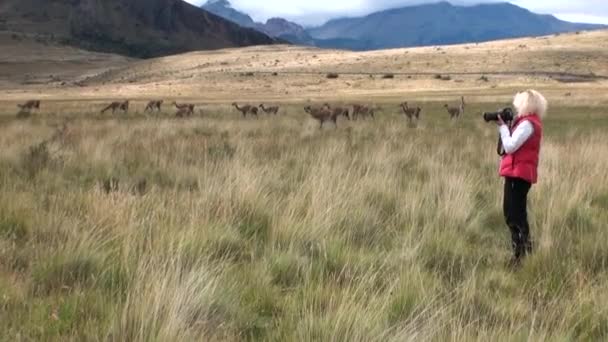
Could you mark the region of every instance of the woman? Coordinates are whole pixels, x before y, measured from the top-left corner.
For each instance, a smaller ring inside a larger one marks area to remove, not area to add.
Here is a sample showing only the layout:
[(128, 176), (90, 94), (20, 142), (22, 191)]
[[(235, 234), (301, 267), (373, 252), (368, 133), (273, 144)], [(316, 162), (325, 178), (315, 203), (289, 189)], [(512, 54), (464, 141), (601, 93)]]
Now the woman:
[(527, 196), (531, 186), (537, 182), (537, 172), (543, 131), (541, 119), (545, 116), (547, 109), (547, 102), (543, 95), (533, 89), (516, 94), (513, 103), (517, 111), (517, 115), (511, 125), (507, 126), (500, 116), (498, 121), (500, 135), (504, 152), (500, 166), (500, 176), (505, 178), (503, 210), (506, 222), (511, 232), (514, 255), (511, 264), (515, 266), (519, 264), (524, 257), (532, 251), (532, 245), (530, 237), (530, 230), (527, 217)]

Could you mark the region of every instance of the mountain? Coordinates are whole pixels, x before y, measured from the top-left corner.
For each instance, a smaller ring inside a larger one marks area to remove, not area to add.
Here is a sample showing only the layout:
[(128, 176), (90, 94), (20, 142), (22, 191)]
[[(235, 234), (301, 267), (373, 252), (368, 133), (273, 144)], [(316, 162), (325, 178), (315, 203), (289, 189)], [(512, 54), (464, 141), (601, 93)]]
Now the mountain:
[(288, 41), (295, 44), (308, 45), (313, 45), (314, 41), (312, 38), (301, 25), (289, 21), (282, 18), (274, 18), (268, 19), (266, 23), (262, 23), (256, 22), (247, 14), (234, 9), (228, 0), (208, 0), (201, 8), (223, 18), (231, 21), (243, 27), (253, 28), (272, 37)]
[(269, 18), (265, 24), (257, 24), (256, 28), (270, 36), (286, 40), (295, 44), (306, 45), (316, 45), (313, 39), (304, 28), (300, 25), (282, 18)]
[(25, 33), (56, 40), (90, 50), (117, 53), (138, 57), (153, 57), (190, 51), (265, 44), (272, 44), (277, 41), (255, 30), (244, 28), (208, 12), (180, 0), (1, 0), (0, 5), (0, 30)]
[(257, 25), (252, 18), (248, 15), (233, 8), (231, 4), (228, 0), (210, 0), (205, 3), (201, 8), (212, 13), (237, 24), (243, 27), (253, 28)]
[(545, 35), (573, 31), (603, 28), (601, 25), (578, 24), (562, 21), (550, 15), (539, 15), (509, 3), (497, 3), (472, 6), (456, 6), (446, 2), (405, 7), (377, 12), (363, 17), (334, 19), (319, 27), (307, 30), (318, 46), (356, 50), (368, 50), (429, 45), (438, 45), (488, 41), (498, 39)]

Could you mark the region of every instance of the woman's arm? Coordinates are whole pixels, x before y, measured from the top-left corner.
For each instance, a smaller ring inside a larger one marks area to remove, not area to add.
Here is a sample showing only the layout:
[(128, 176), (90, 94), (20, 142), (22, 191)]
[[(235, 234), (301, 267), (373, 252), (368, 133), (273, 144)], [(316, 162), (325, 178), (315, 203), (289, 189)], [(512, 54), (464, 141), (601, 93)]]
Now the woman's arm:
[(512, 135), (507, 125), (501, 125), (499, 129), (503, 146), (506, 153), (511, 154), (515, 152), (531, 137), (534, 132), (534, 126), (528, 121), (524, 121), (518, 125)]

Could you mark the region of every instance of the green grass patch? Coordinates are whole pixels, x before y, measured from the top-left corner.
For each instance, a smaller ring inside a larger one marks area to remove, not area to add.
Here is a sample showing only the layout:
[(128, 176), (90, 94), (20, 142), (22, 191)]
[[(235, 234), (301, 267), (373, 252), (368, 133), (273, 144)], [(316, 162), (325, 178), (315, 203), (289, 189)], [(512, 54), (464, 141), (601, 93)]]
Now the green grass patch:
[(26, 222), (22, 219), (10, 214), (6, 214), (2, 213), (0, 217), (0, 238), (16, 243), (20, 245), (24, 244), (28, 239), (30, 235), (30, 230)]
[(70, 291), (76, 288), (92, 286), (96, 280), (101, 268), (98, 262), (95, 258), (87, 256), (77, 255), (75, 256), (58, 256), (47, 261), (43, 261), (32, 270), (34, 293), (46, 294), (64, 290)]

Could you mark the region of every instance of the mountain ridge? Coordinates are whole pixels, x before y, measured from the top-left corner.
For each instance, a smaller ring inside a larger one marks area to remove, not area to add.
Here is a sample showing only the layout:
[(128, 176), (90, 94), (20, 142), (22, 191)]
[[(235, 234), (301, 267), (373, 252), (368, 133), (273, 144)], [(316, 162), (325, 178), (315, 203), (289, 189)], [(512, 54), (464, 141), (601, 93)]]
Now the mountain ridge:
[[(453, 44), (490, 41), (500, 39), (547, 35), (574, 31), (606, 28), (601, 25), (572, 23), (560, 20), (551, 15), (536, 14), (524, 8), (505, 2), (481, 4), (466, 6), (452, 4), (446, 0), (434, 3), (393, 8), (375, 12), (363, 16), (334, 18), (319, 26), (305, 28), (301, 25), (281, 18), (273, 18), (265, 23), (257, 23), (247, 14), (233, 8), (228, 0), (209, 0), (203, 7), (214, 13), (246, 27), (250, 27), (265, 33), (270, 36), (284, 39), (295, 44), (362, 51), (392, 48)], [(271, 20), (281, 21), (282, 29), (278, 29), (272, 25)]]
[(94, 51), (117, 53), (134, 57), (156, 57), (190, 51), (256, 45), (274, 44), (278, 41), (256, 30), (241, 27), (227, 20), (180, 0), (4, 0), (0, 7), (0, 30), (33, 34), (58, 40), (66, 44)]
[(361, 17), (348, 17), (332, 19), (320, 26), (308, 29), (307, 32), (316, 40), (340, 40), (347, 43), (333, 48), (349, 48), (355, 50), (373, 50), (378, 49), (464, 43), (489, 41), (499, 39), (546, 35), (581, 30), (606, 28), (602, 25), (572, 23), (562, 21), (551, 15), (541, 15), (507, 2), (464, 6), (454, 5), (445, 1), (436, 3), (394, 8), (372, 13)]

